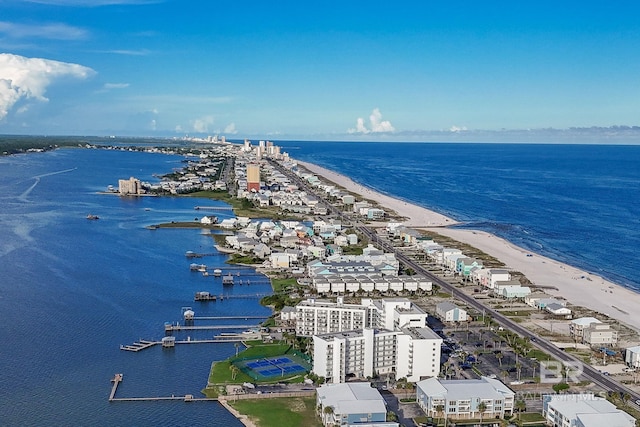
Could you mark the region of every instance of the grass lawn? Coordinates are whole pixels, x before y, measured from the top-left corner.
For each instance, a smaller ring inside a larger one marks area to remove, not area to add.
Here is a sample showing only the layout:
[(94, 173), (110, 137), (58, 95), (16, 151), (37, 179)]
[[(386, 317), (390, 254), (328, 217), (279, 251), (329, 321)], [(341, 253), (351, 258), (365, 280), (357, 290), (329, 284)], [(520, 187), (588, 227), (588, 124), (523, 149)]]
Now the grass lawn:
[(307, 398), (284, 398), (262, 399), (254, 399), (234, 401), (229, 400), (228, 403), (239, 412), (248, 416), (261, 427), (320, 427), (322, 424), (316, 415), (315, 410), (316, 400), (314, 396)]
[(279, 279), (273, 278), (275, 279), (271, 279), (272, 287), (274, 292), (277, 293), (284, 291), (286, 288), (291, 287), (296, 287), (298, 286), (296, 278)]

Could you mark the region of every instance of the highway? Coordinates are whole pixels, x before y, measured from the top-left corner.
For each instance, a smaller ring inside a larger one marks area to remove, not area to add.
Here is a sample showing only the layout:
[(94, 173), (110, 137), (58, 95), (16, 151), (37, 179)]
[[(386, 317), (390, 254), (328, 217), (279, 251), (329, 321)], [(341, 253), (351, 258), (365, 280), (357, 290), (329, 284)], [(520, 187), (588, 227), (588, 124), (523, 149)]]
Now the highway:
[[(369, 241), (384, 251), (394, 253), (399, 261), (419, 274), (427, 277), (444, 291), (450, 293), (452, 297), (481, 312), (491, 315), (492, 319), (506, 329), (516, 333), (521, 336), (529, 338), (532, 345), (552, 356), (559, 361), (573, 367), (578, 366), (582, 367), (581, 377), (590, 381), (601, 387), (603, 390), (629, 394), (634, 406), (638, 406), (635, 402), (640, 399), (640, 395), (608, 376), (604, 375), (594, 368), (584, 363), (579, 359), (557, 347), (545, 339), (537, 335), (495, 310), (463, 292), (440, 278), (378, 236), (374, 230), (362, 224), (356, 223), (355, 228), (363, 235), (368, 237)], [(333, 214), (344, 220), (350, 220), (346, 215), (318, 194), (296, 175), (276, 163), (271, 163), (301, 188), (316, 194)]]

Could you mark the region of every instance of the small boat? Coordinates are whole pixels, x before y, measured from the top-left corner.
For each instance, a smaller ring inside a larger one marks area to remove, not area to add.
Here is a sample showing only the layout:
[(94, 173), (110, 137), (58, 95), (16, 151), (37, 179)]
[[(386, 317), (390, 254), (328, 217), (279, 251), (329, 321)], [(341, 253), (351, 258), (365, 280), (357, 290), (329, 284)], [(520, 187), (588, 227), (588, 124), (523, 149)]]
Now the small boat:
[(90, 214), (88, 214), (86, 218), (89, 220), (97, 220), (100, 218), (96, 215)]

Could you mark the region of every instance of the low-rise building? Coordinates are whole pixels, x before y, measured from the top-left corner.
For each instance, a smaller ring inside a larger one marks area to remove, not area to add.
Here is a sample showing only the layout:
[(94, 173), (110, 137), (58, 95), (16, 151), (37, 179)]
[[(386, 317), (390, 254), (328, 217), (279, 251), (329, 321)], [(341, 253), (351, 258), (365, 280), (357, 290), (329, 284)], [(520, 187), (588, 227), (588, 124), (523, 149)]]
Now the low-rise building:
[[(457, 380), (441, 380), (437, 378), (431, 378), (421, 381), (416, 384), (417, 403), (428, 417), (445, 417), (449, 419), (477, 419), (481, 417), (486, 418), (501, 418), (512, 415), (514, 406), (515, 393), (498, 380), (485, 377), (479, 379)], [(482, 403), (485, 411), (480, 411)]]
[(626, 348), (625, 353), (625, 362), (629, 367), (634, 368), (640, 368), (640, 345)]
[(598, 319), (591, 317), (585, 317), (572, 320), (569, 327), (570, 336), (578, 342), (594, 346), (599, 345), (615, 345), (617, 342), (618, 335), (616, 330), (611, 328), (611, 326), (603, 323)]
[(548, 423), (553, 426), (570, 427), (631, 427), (635, 426), (635, 419), (630, 415), (618, 409), (611, 403), (603, 398), (594, 396), (591, 392), (584, 394), (567, 394), (543, 395), (543, 415)]
[(379, 391), (371, 386), (369, 382), (355, 382), (340, 384), (325, 384), (317, 389), (317, 406), (323, 426), (335, 426), (392, 427), (398, 427), (398, 422), (390, 422), (386, 420), (387, 410), (385, 402)]
[(453, 303), (446, 301), (436, 305), (436, 315), (444, 322), (462, 322), (467, 321), (467, 312)]

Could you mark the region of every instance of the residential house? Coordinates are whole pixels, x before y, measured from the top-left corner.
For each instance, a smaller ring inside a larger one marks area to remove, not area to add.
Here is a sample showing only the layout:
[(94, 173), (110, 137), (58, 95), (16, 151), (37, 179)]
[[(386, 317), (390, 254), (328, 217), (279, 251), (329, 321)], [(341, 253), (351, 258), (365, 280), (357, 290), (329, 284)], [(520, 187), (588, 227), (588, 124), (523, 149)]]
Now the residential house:
[(453, 303), (446, 301), (436, 305), (436, 315), (444, 322), (464, 322), (468, 319), (466, 310), (459, 307)]

